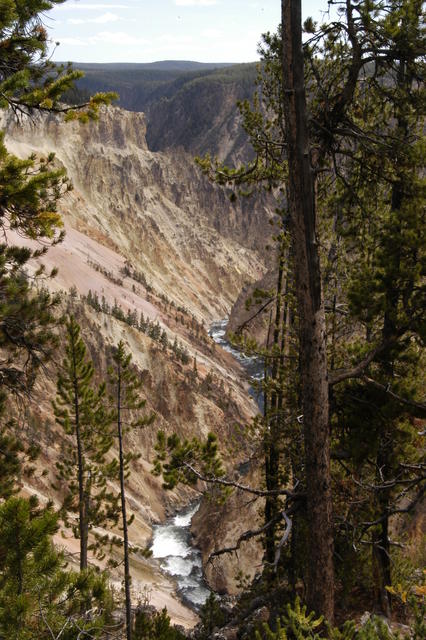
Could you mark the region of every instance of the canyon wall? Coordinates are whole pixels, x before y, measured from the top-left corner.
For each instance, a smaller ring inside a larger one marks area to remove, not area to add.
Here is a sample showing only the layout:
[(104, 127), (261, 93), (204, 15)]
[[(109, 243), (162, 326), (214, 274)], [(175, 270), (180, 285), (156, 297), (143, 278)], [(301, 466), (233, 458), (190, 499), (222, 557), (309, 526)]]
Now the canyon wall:
[[(100, 379), (105, 376), (110, 349), (123, 338), (143, 379), (147, 408), (157, 414), (155, 426), (131, 438), (127, 444), (142, 455), (130, 476), (129, 507), (136, 517), (130, 531), (132, 544), (148, 544), (153, 524), (198, 495), (192, 490), (182, 487), (169, 494), (162, 489), (160, 480), (151, 475), (157, 429), (187, 437), (205, 437), (210, 430), (217, 434), (228, 468), (245, 461), (247, 454), (243, 436), (237, 454), (227, 454), (229, 443), (257, 411), (247, 393), (248, 385), (238, 365), (209, 338), (206, 329), (211, 321), (226, 316), (244, 285), (260, 278), (266, 269), (261, 249), (267, 238), (265, 221), (271, 215), (266, 202), (243, 201), (232, 204), (225, 189), (209, 183), (196, 167), (190, 154), (179, 148), (154, 153), (147, 148), (145, 115), (112, 108), (103, 110), (99, 123), (64, 123), (56, 116), (38, 116), (18, 122), (9, 114), (1, 115), (8, 150), (23, 158), (33, 153), (40, 157), (55, 150), (57, 166), (65, 166), (75, 188), (61, 200), (60, 207), (66, 230), (65, 240), (40, 259), (48, 270), (58, 266), (59, 274), (45, 285), (62, 294), (62, 312), (76, 314)], [(35, 476), (25, 484), (24, 491), (59, 504), (62, 495), (52, 489), (56, 463), (61, 455), (64, 437), (55, 425), (51, 403), (55, 396), (57, 367), (62, 358), (59, 351), (57, 360), (38, 381), (21, 425), (26, 439), (37, 439), (42, 449)], [(135, 597), (140, 597), (149, 584), (151, 602), (157, 606), (167, 605), (173, 620), (191, 627), (196, 617), (184, 608), (174, 593), (173, 584), (161, 575), (157, 562), (136, 556), (133, 563)], [(170, 346), (177, 339), (189, 355), (185, 365), (172, 352), (124, 322), (87, 304), (89, 292), (110, 305), (117, 304), (125, 313), (135, 311), (158, 323), (167, 336)], [(223, 511), (213, 545), (225, 543), (240, 532), (235, 526), (233, 506)], [(235, 566), (224, 563), (219, 580), (210, 572), (211, 583), (222, 590), (235, 587)], [(57, 540), (73, 558), (78, 546), (68, 530), (63, 530)], [(8, 242), (27, 245), (31, 242), (8, 232)], [(199, 538), (212, 516), (203, 506), (204, 522), (200, 528)], [(212, 538), (205, 535), (204, 558), (213, 544)], [(251, 547), (247, 562), (252, 566), (254, 551)], [(39, 264), (31, 264), (33, 273)]]

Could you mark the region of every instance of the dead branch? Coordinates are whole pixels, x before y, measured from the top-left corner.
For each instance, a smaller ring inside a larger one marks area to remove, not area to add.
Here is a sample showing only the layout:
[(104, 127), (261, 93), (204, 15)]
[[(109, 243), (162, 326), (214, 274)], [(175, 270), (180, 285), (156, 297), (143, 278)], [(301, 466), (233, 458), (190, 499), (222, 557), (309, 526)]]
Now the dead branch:
[[(283, 519), (286, 521), (286, 528), (282, 537), (276, 550), (274, 563), (273, 565), (275, 572), (280, 558), (282, 548), (288, 539), (292, 529), (292, 521), (285, 510), (282, 511), (264, 525), (258, 529), (245, 531), (238, 539), (234, 546), (220, 549), (211, 553), (208, 559), (208, 563), (212, 562), (215, 557), (230, 553), (235, 553), (239, 550), (242, 543), (253, 538), (261, 535), (273, 525)], [(294, 507), (290, 512), (294, 512)]]
[(286, 523), (286, 528), (284, 533), (276, 549), (273, 567), (274, 567), (274, 572), (276, 573), (278, 565), (279, 560), (281, 555), (281, 550), (284, 545), (287, 541), (290, 535), (292, 528), (292, 521), (287, 514), (285, 510), (282, 511), (282, 516)]
[(238, 551), (241, 545), (241, 543), (248, 540), (263, 534), (267, 530), (274, 524), (278, 522), (281, 518), (281, 513), (276, 516), (263, 526), (258, 529), (254, 530), (249, 530), (243, 533), (238, 539), (235, 545), (231, 547), (226, 547), (213, 552), (209, 556), (208, 563), (212, 562), (213, 558), (217, 557), (224, 554), (233, 553)]
[(306, 493), (301, 493), (286, 489), (266, 490), (256, 489), (238, 482), (214, 476), (204, 476), (190, 464), (184, 461), (183, 465), (201, 481), (211, 484), (215, 484), (228, 487), (232, 487), (237, 489), (260, 497), (284, 495), (291, 499), (301, 500), (306, 497)]
[(426, 404), (419, 402), (413, 401), (402, 397), (390, 390), (389, 386), (386, 386), (364, 375), (362, 376), (362, 380), (367, 383), (384, 392), (389, 395), (394, 399), (401, 403), (409, 406), (419, 411), (421, 415), (419, 417), (426, 416)]
[(241, 335), (246, 327), (259, 315), (272, 303), (276, 300), (276, 296), (273, 296), (266, 301), (253, 315), (243, 322), (238, 326), (235, 333), (238, 335)]
[(338, 369), (330, 373), (329, 378), (329, 386), (333, 386), (343, 381), (354, 378), (361, 378), (365, 370), (368, 366), (375, 358), (378, 355), (388, 347), (390, 343), (386, 342), (379, 345), (368, 354), (356, 365), (349, 369)]

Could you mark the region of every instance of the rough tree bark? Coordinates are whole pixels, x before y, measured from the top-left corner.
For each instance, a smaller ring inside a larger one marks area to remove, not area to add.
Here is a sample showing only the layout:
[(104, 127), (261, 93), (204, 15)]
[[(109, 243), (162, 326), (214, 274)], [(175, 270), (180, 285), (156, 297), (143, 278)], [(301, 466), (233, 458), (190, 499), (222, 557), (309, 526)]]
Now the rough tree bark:
[[(265, 403), (266, 430), (265, 439), (266, 443), (265, 450), (265, 473), (266, 487), (269, 492), (279, 489), (279, 448), (280, 428), (278, 408), (278, 393), (274, 388), (270, 395), (269, 408), (267, 412)], [(280, 340), (280, 333), (285, 330), (282, 325), (282, 297), (284, 266), (284, 244), (281, 243), (278, 259), (278, 278), (276, 288), (276, 299), (272, 348), (273, 354), (270, 378), (275, 385), (280, 372), (280, 363), (277, 356)], [(273, 565), (275, 560), (275, 545), (276, 525), (270, 525), (265, 535), (265, 560), (269, 565)], [(279, 499), (277, 495), (265, 497), (265, 523), (273, 521), (279, 513)]]
[(129, 557), (128, 527), (126, 505), (125, 482), (125, 468), (123, 449), (123, 433), (121, 412), (122, 408), (122, 401), (121, 397), (122, 391), (121, 362), (117, 361), (117, 431), (119, 446), (119, 468), (120, 484), (121, 506), (122, 516), (123, 538), (124, 572), (125, 603), (126, 607), (126, 639), (131, 640), (132, 635), (131, 620), (132, 616), (131, 593), (130, 589), (131, 583), (131, 579)]
[(82, 442), (80, 424), (80, 414), (79, 393), (76, 369), (76, 363), (74, 345), (72, 345), (72, 357), (74, 377), (74, 401), (75, 423), (75, 430), (77, 446), (78, 479), (79, 495), (79, 523), (80, 545), (80, 571), (86, 570), (88, 565), (88, 533), (87, 510), (87, 501), (85, 498), (85, 475), (83, 449)]
[(289, 169), (290, 218), (300, 338), (301, 393), (304, 428), (307, 503), (309, 535), (308, 544), (308, 566), (307, 605), (318, 614), (323, 614), (329, 622), (333, 623), (334, 603), (333, 536), (330, 467), (329, 410), (325, 320), (318, 247), (316, 240), (315, 199), (315, 182), (311, 163), (307, 124), (301, 20), (301, 0), (282, 0), (282, 64), (284, 107)]

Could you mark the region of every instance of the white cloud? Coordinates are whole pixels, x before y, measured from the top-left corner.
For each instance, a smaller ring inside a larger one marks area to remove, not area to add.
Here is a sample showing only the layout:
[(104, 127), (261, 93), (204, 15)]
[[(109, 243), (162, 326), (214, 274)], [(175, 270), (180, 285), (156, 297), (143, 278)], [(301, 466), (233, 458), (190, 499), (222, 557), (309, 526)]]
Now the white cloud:
[(135, 36), (125, 32), (120, 32), (102, 31), (94, 35), (83, 38), (63, 37), (59, 37), (58, 41), (60, 44), (76, 46), (85, 46), (97, 44), (126, 46), (141, 45), (146, 45), (149, 41), (144, 38)]
[(215, 39), (223, 37), (224, 33), (222, 30), (217, 29), (213, 28), (209, 28), (202, 31), (201, 32), (201, 36), (202, 36), (209, 39)]
[(88, 44), (87, 42), (82, 39), (78, 38), (68, 37), (62, 37), (58, 39), (59, 45), (65, 44), (64, 45), (78, 46), (76, 47), (83, 46), (87, 46)]
[(175, 4), (178, 6), (210, 6), (218, 4), (218, 0), (175, 0)]
[(173, 45), (177, 45), (191, 43), (193, 42), (193, 37), (189, 35), (180, 35), (166, 34), (161, 35), (163, 36), (158, 37), (157, 41), (164, 43)]
[(89, 42), (94, 43), (112, 44), (125, 46), (128, 45), (138, 45), (145, 44), (148, 42), (146, 39), (134, 36), (125, 32), (116, 32), (104, 31), (98, 33), (95, 35), (88, 38)]
[(84, 24), (88, 23), (103, 24), (114, 22), (116, 22), (123, 19), (118, 15), (108, 12), (95, 18), (87, 19), (68, 19), (68, 23), (76, 25)]
[(90, 3), (67, 3), (57, 6), (55, 10), (62, 10), (60, 11), (69, 10), (73, 11), (80, 10), (94, 10), (117, 9), (126, 9), (130, 8), (129, 5), (123, 4), (112, 4)]

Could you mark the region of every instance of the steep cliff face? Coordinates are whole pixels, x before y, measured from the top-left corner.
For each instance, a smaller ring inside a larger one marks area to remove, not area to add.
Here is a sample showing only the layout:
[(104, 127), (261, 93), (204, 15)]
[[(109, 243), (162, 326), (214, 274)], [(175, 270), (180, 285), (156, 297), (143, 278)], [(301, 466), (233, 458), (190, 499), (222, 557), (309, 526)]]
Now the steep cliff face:
[[(73, 313), (82, 328), (82, 335), (95, 364), (97, 381), (105, 379), (111, 349), (122, 338), (143, 380), (143, 395), (146, 399), (145, 413), (155, 412), (155, 424), (126, 436), (125, 448), (141, 455), (140, 459), (132, 464), (132, 472), (126, 482), (129, 516), (134, 515), (135, 519), (129, 530), (131, 544), (143, 547), (149, 543), (152, 533), (152, 525), (162, 521), (177, 509), (199, 495), (194, 490), (181, 486), (171, 492), (163, 491), (161, 479), (152, 475), (152, 463), (155, 457), (156, 434), (160, 428), (168, 434), (174, 432), (183, 437), (205, 437), (210, 430), (217, 434), (222, 450), (225, 450), (235, 424), (248, 420), (253, 410), (238, 380), (238, 370), (230, 361), (218, 354), (205, 357), (198, 380), (191, 379), (192, 361), (187, 367), (178, 362), (169, 351), (164, 351), (159, 344), (119, 320), (95, 311), (77, 299), (65, 296), (63, 302), (63, 311)], [(41, 453), (35, 464), (36, 472), (24, 484), (25, 493), (38, 495), (42, 502), (51, 499), (58, 508), (62, 497), (61, 486), (55, 475), (56, 464), (61, 458), (65, 436), (52, 415), (51, 401), (56, 395), (56, 368), (52, 363), (43, 377), (38, 379), (29, 408), (29, 419), (23, 436), (30, 440), (34, 439), (41, 448)], [(135, 601), (143, 596), (144, 588), (149, 590), (151, 603), (159, 609), (166, 605), (174, 622), (188, 626), (195, 624), (196, 615), (182, 605), (174, 592), (173, 582), (161, 574), (157, 561), (136, 555), (132, 559), (132, 587)], [(78, 557), (78, 542), (67, 528), (62, 528), (55, 541), (68, 553), (67, 559), (73, 564)], [(226, 380), (222, 391), (231, 401), (224, 403), (216, 388), (207, 388), (200, 383), (207, 368), (213, 374)], [(121, 577), (119, 569), (112, 571), (112, 579), (119, 589)], [(63, 340), (57, 355), (57, 360), (61, 362), (63, 355)], [(117, 528), (108, 532), (120, 536), (122, 531)], [(99, 564), (92, 556), (90, 562)]]
[[(260, 346), (266, 346), (268, 333), (268, 327), (270, 319), (270, 313), (272, 305), (265, 306), (265, 298), (257, 302), (254, 294), (255, 290), (260, 290), (266, 293), (270, 294), (270, 300), (274, 299), (278, 276), (277, 269), (271, 268), (256, 282), (247, 283), (243, 288), (234, 303), (232, 307), (227, 328), (228, 335), (241, 332), (255, 339)], [(270, 257), (273, 259), (273, 252)]]
[(7, 142), (10, 149), (21, 155), (31, 152), (46, 153), (54, 148), (58, 160), (66, 167), (74, 185), (74, 192), (63, 200), (62, 208), (65, 218), (76, 229), (116, 250), (144, 273), (150, 282), (155, 281), (155, 287), (180, 305), (184, 305), (207, 320), (225, 315), (245, 282), (259, 277), (264, 267), (256, 249), (264, 242), (255, 229), (264, 228), (263, 222), (268, 216), (267, 205), (247, 202), (231, 204), (224, 190), (209, 183), (193, 164), (192, 158), (183, 152), (155, 153), (148, 151), (145, 139), (146, 125), (144, 115), (110, 108), (103, 113), (100, 122), (84, 126), (78, 123), (64, 124), (54, 117), (36, 119), (35, 124), (27, 122), (19, 126), (9, 120)]
[(234, 65), (204, 64), (187, 62), (165, 61), (161, 63), (126, 65), (78, 65), (87, 75), (78, 82), (78, 88), (89, 95), (97, 91), (116, 91), (119, 95), (119, 105), (126, 109), (145, 112), (147, 116), (147, 137), (149, 149), (156, 151), (181, 148), (193, 155), (203, 155), (208, 152), (230, 164), (246, 160), (251, 157), (252, 151), (242, 126), (237, 101), (251, 99), (255, 90), (257, 67), (255, 63)]
[[(21, 157), (55, 151), (58, 165), (65, 165), (75, 187), (60, 203), (67, 233), (64, 243), (50, 249), (42, 259), (47, 268), (59, 266), (59, 275), (47, 285), (63, 293), (64, 309), (76, 314), (100, 378), (105, 377), (109, 350), (123, 338), (145, 382), (144, 390), (149, 408), (157, 413), (155, 428), (133, 437), (128, 444), (142, 455), (130, 479), (129, 508), (137, 515), (130, 533), (132, 541), (139, 544), (149, 541), (153, 523), (163, 519), (168, 512), (185, 503), (194, 495), (186, 488), (167, 495), (151, 473), (156, 429), (179, 433), (181, 437), (206, 436), (210, 430), (217, 434), (224, 452), (230, 439), (235, 437), (234, 425), (247, 423), (257, 409), (247, 395), (247, 386), (231, 357), (213, 344), (202, 327), (195, 336), (193, 321), (197, 320), (199, 328), (228, 313), (243, 284), (263, 275), (265, 266), (256, 247), (261, 245), (262, 234), (249, 238), (270, 214), (266, 206), (232, 205), (223, 189), (208, 183), (195, 167), (189, 154), (176, 151), (154, 153), (148, 150), (145, 138), (146, 122), (143, 115), (110, 108), (102, 113), (100, 123), (65, 125), (55, 117), (39, 117), (18, 124), (8, 116), (0, 124), (6, 128), (7, 147)], [(36, 474), (24, 490), (59, 503), (61, 495), (51, 489), (56, 462), (61, 454), (61, 439), (52, 414), (51, 401), (55, 396), (56, 363), (52, 363), (48, 378), (40, 379), (28, 412), (30, 427), (26, 437), (37, 437), (43, 448), (38, 470), (48, 469), (49, 475)], [(170, 347), (164, 351), (155, 341), (107, 313), (93, 310), (80, 296), (87, 296), (90, 291), (111, 306), (116, 302), (125, 312), (135, 312), (160, 323), (171, 345), (176, 337), (188, 351), (190, 361), (184, 365), (174, 356)], [(166, 603), (174, 621), (191, 625), (195, 617), (178, 603), (171, 583), (161, 576), (156, 562), (137, 560), (133, 564), (135, 595), (140, 595), (144, 584), (152, 585), (151, 602), (160, 607)], [(66, 530), (59, 541), (71, 553), (77, 552), (77, 543)], [(7, 240), (21, 245), (28, 242), (10, 232)], [(246, 454), (242, 440), (236, 462), (244, 462)], [(214, 375), (215, 384), (206, 383), (207, 374)], [(196, 359), (198, 372), (194, 378), (193, 361)], [(221, 529), (226, 540), (227, 524)], [(223, 578), (222, 586), (233, 582)], [(236, 532), (230, 527), (229, 536)]]
[[(241, 536), (262, 526), (262, 522), (264, 504), (262, 498), (255, 499), (252, 495), (236, 489), (226, 500), (222, 505), (211, 501), (204, 501), (191, 523), (195, 541), (201, 550), (204, 562), (206, 578), (213, 589), (221, 594), (229, 594), (234, 595), (240, 593), (242, 583), (252, 580), (257, 573), (261, 573), (262, 567), (263, 550), (260, 536), (248, 537), (244, 540), (239, 540)], [(257, 463), (252, 460), (248, 473), (241, 474), (235, 473), (235, 461), (234, 466), (233, 478), (247, 486), (260, 486), (261, 473)], [(211, 555), (219, 552), (218, 556)], [(222, 553), (225, 548), (227, 552)]]
[(253, 88), (236, 81), (223, 82), (212, 76), (205, 78), (200, 78), (187, 82), (169, 97), (153, 103), (147, 109), (148, 125), (147, 139), (149, 147), (153, 150), (161, 150), (180, 147), (194, 155), (202, 155), (209, 153), (213, 156), (217, 156), (229, 164), (233, 164), (246, 161), (252, 157), (253, 153), (241, 124), (241, 118), (236, 101), (250, 98)]

